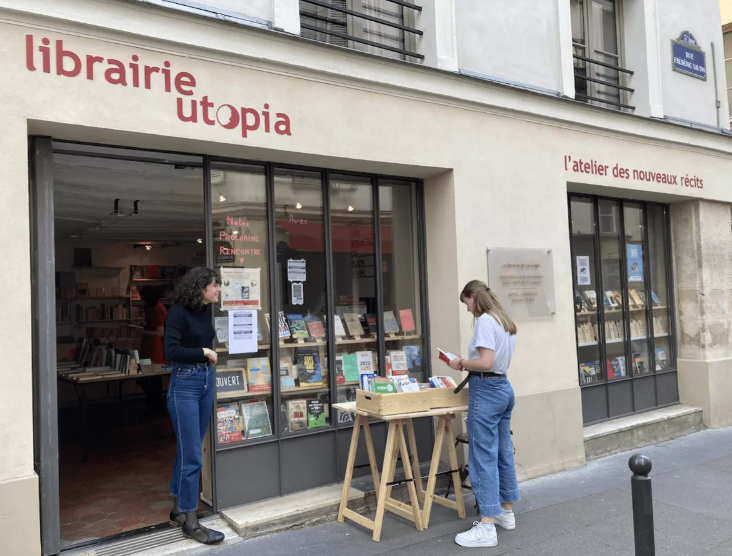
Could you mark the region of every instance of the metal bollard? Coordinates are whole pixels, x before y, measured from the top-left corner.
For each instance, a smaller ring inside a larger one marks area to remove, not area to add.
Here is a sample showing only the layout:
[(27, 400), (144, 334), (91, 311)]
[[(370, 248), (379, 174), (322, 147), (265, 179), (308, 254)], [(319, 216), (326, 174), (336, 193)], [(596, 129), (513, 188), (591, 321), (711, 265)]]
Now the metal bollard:
[(633, 474), (631, 479), (635, 549), (636, 556), (655, 556), (655, 545), (653, 515), (653, 504), (651, 480), (649, 476), (652, 468), (652, 461), (646, 456), (637, 453), (629, 459), (629, 467)]

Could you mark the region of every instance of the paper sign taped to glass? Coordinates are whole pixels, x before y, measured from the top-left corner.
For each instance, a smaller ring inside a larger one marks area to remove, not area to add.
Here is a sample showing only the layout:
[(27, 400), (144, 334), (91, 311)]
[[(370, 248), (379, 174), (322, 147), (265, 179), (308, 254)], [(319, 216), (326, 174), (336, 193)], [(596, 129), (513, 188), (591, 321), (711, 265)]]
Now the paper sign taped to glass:
[(221, 267), (220, 272), (222, 282), (221, 287), (221, 310), (226, 311), (241, 309), (246, 309), (259, 310), (261, 306), (260, 302), (261, 298), (260, 293), (260, 279), (261, 269), (253, 268)]
[(556, 312), (552, 253), (551, 249), (535, 248), (491, 248), (487, 250), (488, 268), (488, 286), (498, 298), (504, 308), (511, 317), (517, 319), (545, 318), (553, 316)]

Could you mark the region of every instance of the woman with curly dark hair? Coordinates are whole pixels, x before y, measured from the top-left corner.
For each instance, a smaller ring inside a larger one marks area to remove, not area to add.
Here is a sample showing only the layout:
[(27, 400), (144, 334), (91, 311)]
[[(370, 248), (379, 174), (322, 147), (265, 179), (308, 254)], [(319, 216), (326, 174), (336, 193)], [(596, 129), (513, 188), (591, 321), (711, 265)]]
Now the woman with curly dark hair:
[(176, 435), (177, 449), (171, 485), (171, 494), (174, 498), (174, 505), (170, 517), (171, 522), (181, 526), (185, 535), (205, 544), (217, 544), (225, 538), (221, 532), (208, 529), (199, 523), (196, 511), (198, 506), (199, 476), (202, 465), (201, 445), (210, 420), (214, 398), (214, 378), (217, 355), (210, 347), (215, 336), (210, 306), (218, 302), (221, 289), (220, 278), (216, 272), (207, 268), (194, 268), (177, 285), (173, 305), (168, 314), (165, 330), (164, 345), (165, 357), (171, 361), (173, 369), (167, 396), (167, 404)]

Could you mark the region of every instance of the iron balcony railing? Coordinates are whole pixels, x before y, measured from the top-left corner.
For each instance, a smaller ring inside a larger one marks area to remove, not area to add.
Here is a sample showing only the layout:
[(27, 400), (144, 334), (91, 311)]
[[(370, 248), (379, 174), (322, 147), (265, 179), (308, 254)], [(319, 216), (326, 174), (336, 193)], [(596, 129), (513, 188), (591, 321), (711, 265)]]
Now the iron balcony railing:
[[(573, 55), (574, 59), (585, 63), (579, 64), (575, 63), (574, 73), (576, 82), (578, 81), (584, 82), (585, 86), (582, 90), (588, 91), (587, 82), (595, 83), (604, 87), (608, 87), (618, 92), (614, 95), (617, 100), (603, 98), (593, 95), (577, 92), (575, 94), (575, 98), (584, 102), (596, 102), (613, 106), (622, 109), (635, 110), (635, 106), (621, 102), (622, 99), (621, 92), (632, 94), (635, 89), (620, 84), (620, 73), (630, 76), (634, 75), (634, 72), (616, 65), (604, 62), (574, 53)], [(606, 76), (611, 79), (615, 79), (617, 82), (609, 81), (588, 75), (587, 64), (592, 64), (618, 72), (618, 78)], [(603, 90), (598, 88), (598, 92), (602, 94)], [(576, 88), (580, 91), (580, 86)]]
[(413, 37), (423, 36), (423, 31), (407, 24), (422, 7), (403, 0), (300, 0), (301, 27), (303, 36), (331, 44), (353, 48), (353, 42), (396, 54), (398, 58), (423, 60), (425, 56), (409, 48), (414, 44)]

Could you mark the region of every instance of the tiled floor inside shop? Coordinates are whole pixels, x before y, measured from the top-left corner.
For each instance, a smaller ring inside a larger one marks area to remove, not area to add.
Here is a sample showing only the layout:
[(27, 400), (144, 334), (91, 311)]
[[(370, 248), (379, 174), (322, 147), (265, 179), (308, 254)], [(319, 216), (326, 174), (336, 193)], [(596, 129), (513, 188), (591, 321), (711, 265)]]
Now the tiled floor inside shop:
[(83, 463), (80, 432), (81, 420), (75, 417), (60, 422), (61, 435), (60, 450), (60, 515), (62, 544), (67, 546), (88, 540), (111, 536), (156, 524), (167, 523), (172, 501), (169, 492), (170, 481), (175, 454), (175, 441), (171, 422), (166, 412), (153, 417), (141, 417), (145, 405), (132, 402), (125, 402), (125, 424), (119, 427), (115, 404), (106, 407), (102, 405), (90, 409), (90, 459)]

